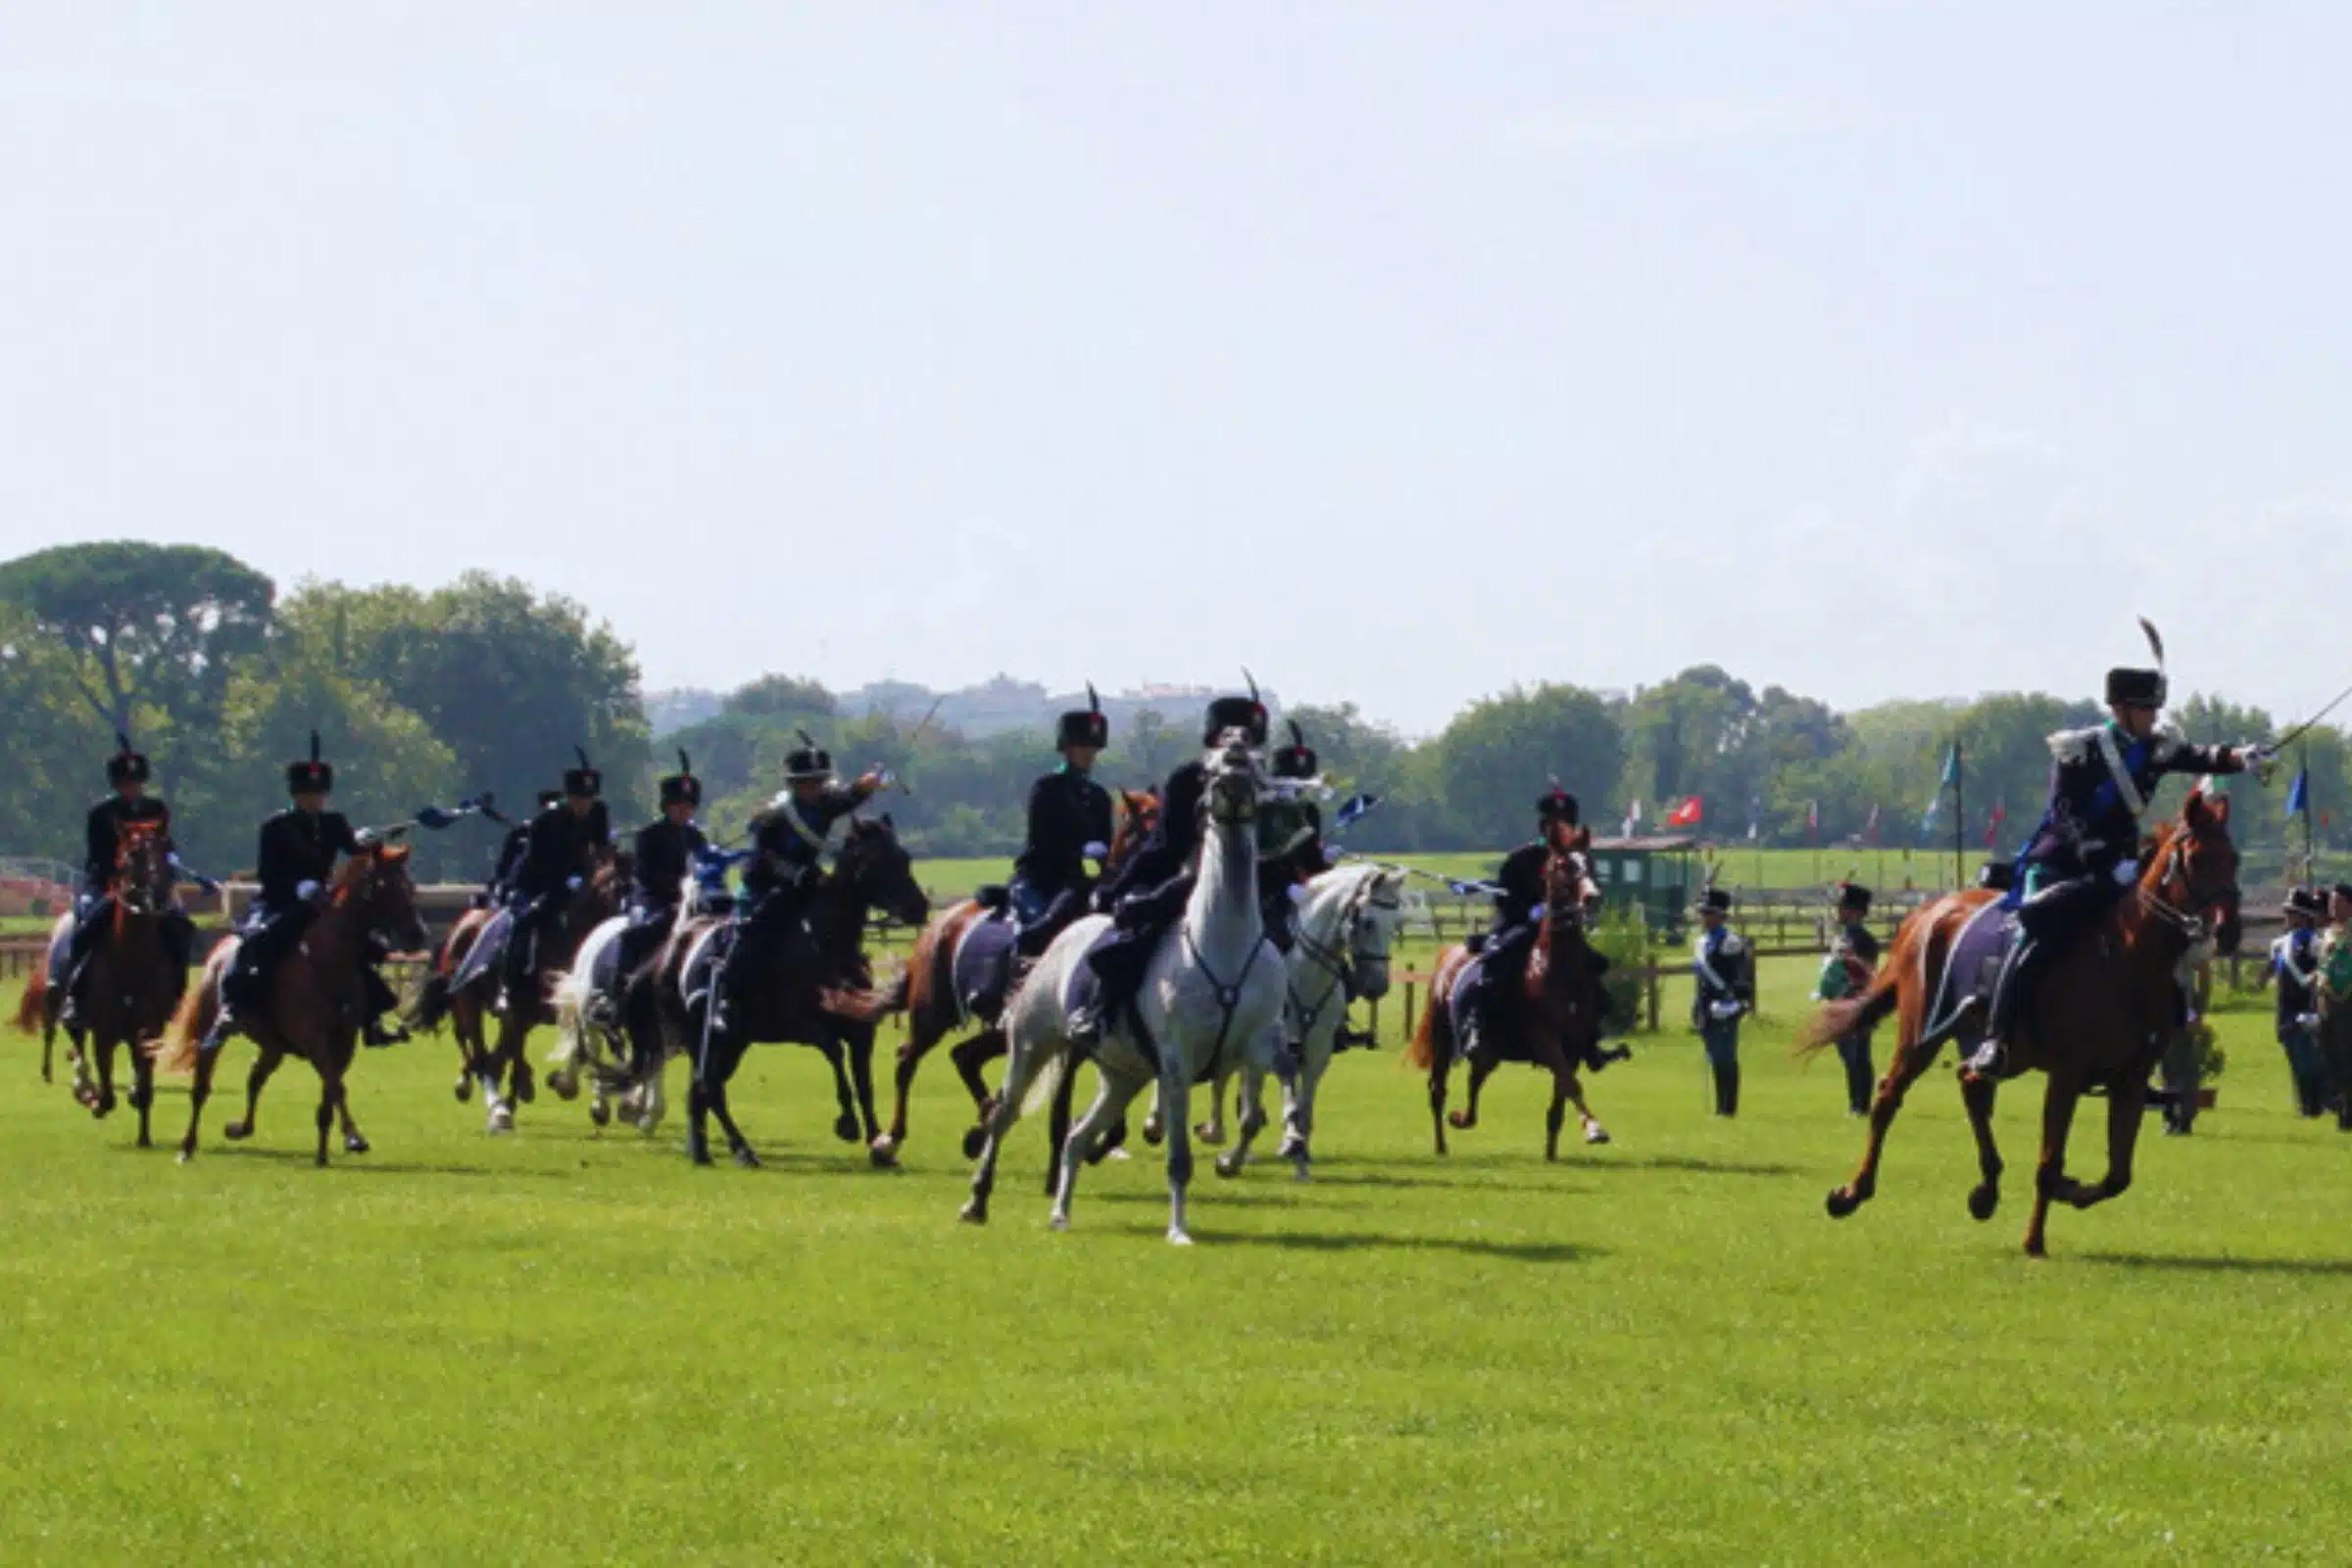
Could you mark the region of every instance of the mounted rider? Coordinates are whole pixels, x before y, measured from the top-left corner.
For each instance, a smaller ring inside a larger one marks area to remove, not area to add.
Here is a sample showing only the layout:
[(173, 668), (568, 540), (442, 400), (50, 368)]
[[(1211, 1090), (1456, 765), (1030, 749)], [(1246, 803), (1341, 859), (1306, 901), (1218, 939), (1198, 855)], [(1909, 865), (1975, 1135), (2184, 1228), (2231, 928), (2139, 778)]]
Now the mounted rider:
[(839, 779), (830, 754), (803, 731), (800, 745), (785, 758), (785, 789), (750, 822), (752, 856), (742, 879), (747, 906), (737, 917), (730, 947), (711, 988), (712, 1028), (723, 1030), (727, 1003), (747, 981), (753, 966), (776, 953), (805, 921), (808, 899), (823, 877), (833, 827), (884, 786), (886, 774), (873, 769), (845, 785)]
[[(1457, 1046), (1464, 1058), (1507, 1038), (1514, 1027), (1522, 990), (1519, 982), (1540, 934), (1548, 900), (1546, 870), (1552, 854), (1569, 846), (1581, 824), (1581, 808), (1577, 798), (1555, 783), (1536, 803), (1539, 836), (1506, 856), (1495, 873), (1491, 928), (1478, 949), (1481, 956), (1473, 988), (1463, 1011), (1465, 1027)], [(1631, 1055), (1625, 1047), (1602, 1051), (1595, 1042), (1586, 1047), (1580, 1060), (1593, 1072)], [(1610, 966), (1606, 956), (1591, 949), (1594, 983), (1602, 998), (1604, 1032), (1611, 1019), (1603, 978)]]
[(562, 955), (541, 952), (544, 943), (559, 936), (572, 897), (595, 871), (598, 858), (611, 850), (610, 813), (602, 798), (602, 776), (581, 748), (574, 748), (579, 763), (563, 774), (563, 800), (540, 810), (528, 825), (519, 860), (505, 883), (506, 904), (514, 912), (504, 956), (502, 1002), (509, 1009), (522, 1004), (534, 976)]
[(1090, 683), (1088, 710), (1064, 711), (1057, 718), (1055, 745), (1062, 758), (1059, 767), (1034, 781), (1028, 799), (1026, 839), (1006, 887), (1016, 930), (1014, 952), (1018, 959), (1035, 960), (1061, 931), (1084, 913), (1096, 881), (1086, 862), (1100, 864), (1107, 854), (1113, 819), (1109, 793), (1091, 776), (1095, 761), (1109, 740), (1108, 721)]
[(1964, 1069), (1972, 1078), (1996, 1079), (2006, 1075), (2009, 1039), (2015, 1030), (2021, 1004), (2048, 960), (2096, 922), (2136, 885), (2142, 817), (2161, 779), (2168, 774), (2234, 774), (2251, 769), (2266, 777), (2273, 758), (2263, 747), (2192, 745), (2175, 728), (2157, 722), (2169, 691), (2163, 670), (2121, 666), (2108, 672), (2104, 691), (2111, 717), (2103, 725), (2053, 734), (2047, 742), (2053, 759), (2047, 808), (2017, 861), (2013, 886), (2004, 898), (2018, 913), (2019, 931), (1996, 981), (1986, 1034)]
[[(113, 792), (90, 808), (85, 819), (85, 857), (74, 898), (73, 926), (64, 956), (63, 989), (65, 1021), (72, 1026), (80, 983), (89, 961), (112, 928), (113, 902), (110, 891), (123, 830), (133, 824), (151, 824), (170, 864), (176, 869), (179, 863), (171, 839), (171, 812), (165, 800), (145, 794), (151, 775), (150, 760), (131, 746), (127, 736), (118, 734), (118, 751), (106, 763), (106, 777)], [(161, 931), (174, 978), (174, 994), (183, 987), (194, 937), (193, 924), (173, 900), (163, 912)]]
[[(530, 820), (510, 824), (494, 862), (494, 868), (481, 893), (475, 896), (473, 903), (475, 907), (494, 908), (503, 906), (515, 875), (519, 870), (529, 843)], [(564, 793), (560, 789), (546, 789), (537, 793), (534, 812), (542, 812), (562, 803)]]
[[(308, 759), (287, 763), (285, 779), (292, 806), (267, 819), (260, 829), (257, 857), (258, 897), (245, 919), (232, 964), (220, 983), (220, 1013), (202, 1043), (202, 1050), (217, 1050), (239, 1026), (236, 1016), (263, 1008), (276, 964), (297, 947), (317, 915), (335, 873), (337, 856), (369, 853), (377, 843), (373, 833), (355, 831), (344, 814), (324, 809), (334, 783), (334, 768), (321, 758), (319, 737), (312, 732)], [(383, 1023), (399, 1003), (375, 965), (381, 952), (371, 951), (363, 961), (367, 1018), (363, 1036), (368, 1046), (389, 1046), (407, 1038), (405, 1030)]]
[[(1095, 907), (1114, 914), (1115, 934), (1088, 957), (1102, 987), (1093, 1005), (1082, 1005), (1069, 1019), (1070, 1042), (1090, 1049), (1132, 1008), (1157, 942), (1183, 913), (1196, 880), (1195, 863), (1202, 837), (1201, 807), (1206, 788), (1207, 766), (1199, 755), (1174, 767), (1164, 784), (1158, 819), (1134, 856), (1095, 891)], [(1228, 730), (1241, 730), (1251, 751), (1264, 749), (1269, 725), (1266, 708), (1256, 697), (1222, 696), (1207, 705), (1202, 729), (1202, 750), (1218, 746)]]
[(1295, 945), (1297, 905), (1307, 882), (1335, 865), (1323, 844), (1321, 810), (1308, 791), (1320, 785), (1319, 760), (1296, 721), (1289, 722), (1292, 743), (1273, 752), (1270, 759), (1271, 786), (1260, 806), (1257, 826), (1257, 876), (1263, 928), (1278, 952), (1287, 956)]
[[(693, 818), (703, 799), (702, 782), (692, 773), (690, 758), (680, 749), (678, 772), (658, 780), (661, 816), (638, 830), (633, 841), (632, 887), (626, 911), (627, 922), (616, 944), (616, 983), (623, 1013), (652, 1007), (651, 988), (639, 983), (639, 970), (670, 935), (687, 901), (698, 858), (709, 849), (708, 838)], [(633, 1042), (651, 1042), (650, 1018), (640, 1018), (629, 1034)]]

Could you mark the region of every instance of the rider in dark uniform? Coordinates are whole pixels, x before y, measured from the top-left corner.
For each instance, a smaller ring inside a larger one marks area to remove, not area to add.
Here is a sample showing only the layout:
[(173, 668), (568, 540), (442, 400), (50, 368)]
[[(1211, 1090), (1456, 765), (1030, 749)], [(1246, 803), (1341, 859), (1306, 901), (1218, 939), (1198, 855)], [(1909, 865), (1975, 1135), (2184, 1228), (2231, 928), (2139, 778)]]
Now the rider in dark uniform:
[(1257, 874), (1262, 925), (1269, 940), (1286, 957), (1296, 943), (1297, 903), (1306, 882), (1333, 867), (1323, 843), (1320, 808), (1306, 791), (1318, 777), (1318, 759), (1295, 721), (1291, 725), (1292, 744), (1272, 752), (1269, 770), (1273, 783), (1259, 808)]
[[(1860, 990), (1875, 973), (1881, 956), (1881, 944), (1865, 923), (1874, 897), (1870, 889), (1850, 881), (1840, 885), (1838, 906), (1840, 928), (1824, 962), (1816, 988), (1817, 999), (1832, 1003)], [(1838, 1039), (1837, 1047), (1844, 1068), (1850, 1115), (1867, 1116), (1870, 1112), (1875, 1074), (1871, 1056), (1872, 1029), (1860, 1027)]]
[(747, 906), (739, 915), (727, 954), (713, 987), (714, 1028), (723, 1029), (727, 999), (738, 993), (754, 965), (772, 957), (804, 920), (808, 896), (821, 879), (832, 827), (881, 788), (885, 778), (876, 770), (844, 785), (838, 780), (830, 753), (804, 738), (804, 745), (786, 755), (786, 790), (755, 816), (751, 824), (752, 858), (744, 870), (743, 885)]
[[(503, 906), (528, 847), (530, 824), (527, 820), (510, 825), (495, 859), (493, 872), (474, 902), (477, 907), (495, 908)], [(540, 790), (536, 799), (536, 810), (542, 812), (562, 803), (564, 795), (561, 789)]]
[[(1201, 806), (1206, 787), (1206, 764), (1198, 756), (1173, 768), (1163, 789), (1158, 820), (1133, 857), (1095, 892), (1095, 907), (1114, 913), (1116, 930), (1112, 938), (1089, 956), (1102, 987), (1095, 1005), (1082, 1007), (1069, 1020), (1070, 1040), (1083, 1048), (1097, 1044), (1107, 1027), (1132, 1006), (1158, 940), (1183, 912), (1195, 881), (1194, 864), (1202, 836)], [(1252, 749), (1263, 749), (1268, 735), (1268, 713), (1255, 697), (1227, 696), (1213, 700), (1204, 713), (1202, 749), (1218, 746), (1227, 730), (1240, 729)]]
[(1099, 753), (1109, 743), (1108, 723), (1090, 688), (1090, 709), (1060, 713), (1054, 742), (1063, 759), (1059, 768), (1035, 780), (1029, 796), (1026, 840), (1006, 888), (1017, 926), (1015, 954), (1027, 959), (1041, 956), (1059, 932), (1084, 913), (1095, 883), (1087, 862), (1104, 858), (1113, 827), (1110, 796), (1090, 774)]
[[(355, 832), (345, 815), (324, 808), (334, 781), (334, 768), (320, 758), (319, 738), (313, 732), (309, 759), (289, 763), (285, 772), (292, 806), (266, 820), (260, 830), (257, 862), (258, 897), (244, 921), (240, 943), (228, 973), (222, 978), (220, 1015), (202, 1043), (205, 1050), (216, 1050), (237, 1028), (236, 1015), (263, 1006), (275, 965), (298, 945), (312, 923), (333, 876), (338, 855), (363, 853), (374, 847), (373, 836)], [(369, 1046), (389, 1045), (406, 1038), (405, 1031), (384, 1025), (383, 1018), (397, 1007), (397, 999), (374, 966), (371, 956), (364, 964), (367, 998), (364, 1037)]]
[[(1547, 898), (1545, 871), (1553, 851), (1570, 843), (1582, 818), (1577, 798), (1555, 785), (1538, 800), (1539, 838), (1512, 851), (1497, 868), (1491, 927), (1481, 950), (1482, 960), (1465, 1011), (1467, 1026), (1458, 1048), (1465, 1058), (1491, 1042), (1504, 1039), (1513, 1025), (1522, 991), (1520, 980), (1541, 930)], [(1582, 1063), (1594, 1073), (1632, 1054), (1625, 1046), (1601, 1050), (1596, 1040), (1581, 1054)], [(1611, 965), (1597, 950), (1591, 950), (1594, 982), (1600, 989), (1604, 1033), (1613, 1019), (1603, 978)]]
[(638, 972), (673, 931), (697, 858), (709, 848), (706, 836), (692, 818), (702, 800), (702, 787), (684, 751), (679, 751), (679, 772), (658, 781), (662, 817), (638, 830), (633, 843), (633, 884), (627, 912), (628, 924), (619, 938), (616, 958), (617, 984), (639, 1072), (651, 1065), (651, 1054), (658, 1046), (653, 1017), (655, 994)]
[(542, 809), (529, 824), (519, 862), (506, 885), (507, 903), (515, 910), (504, 956), (503, 999), (506, 1007), (515, 1006), (551, 956), (540, 952), (544, 942), (560, 931), (572, 897), (594, 868), (594, 854), (611, 846), (610, 814), (601, 797), (602, 777), (581, 751), (578, 766), (564, 771), (563, 802)]
[(2233, 774), (2251, 768), (2267, 774), (2272, 757), (2262, 747), (2193, 745), (2157, 721), (2168, 692), (2162, 671), (2120, 667), (2106, 676), (2107, 724), (2052, 735), (2049, 804), (2018, 861), (2015, 884), (2007, 896), (2019, 909), (2020, 933), (1997, 981), (1985, 1038), (1965, 1068), (1971, 1077), (1997, 1079), (2007, 1074), (2006, 1039), (2015, 1026), (2017, 1009), (2048, 956), (2098, 920), (2134, 885), (2141, 834), (2139, 819), (2163, 775), (2177, 773)]
[[(144, 793), (151, 774), (149, 760), (132, 748), (126, 736), (118, 736), (118, 752), (107, 760), (106, 771), (113, 793), (90, 808), (85, 819), (85, 858), (75, 897), (62, 991), (66, 1021), (72, 1023), (81, 976), (112, 925), (112, 902), (108, 890), (115, 868), (122, 827), (134, 822), (157, 823), (162, 848), (175, 868), (178, 862), (171, 839), (171, 813), (164, 800)], [(193, 923), (174, 904), (164, 912), (161, 930), (177, 987), (183, 986), (193, 941)]]

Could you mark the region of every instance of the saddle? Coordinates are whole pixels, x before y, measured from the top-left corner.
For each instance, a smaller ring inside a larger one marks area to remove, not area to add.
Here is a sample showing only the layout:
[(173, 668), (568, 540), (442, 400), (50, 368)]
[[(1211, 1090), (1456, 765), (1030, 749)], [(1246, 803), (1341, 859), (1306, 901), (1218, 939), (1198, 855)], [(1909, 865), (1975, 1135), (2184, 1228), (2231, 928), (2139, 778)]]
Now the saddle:
[[(1994, 901), (1974, 911), (1948, 950), (1941, 979), (1930, 1002), (1922, 1039), (1934, 1039), (1942, 1034), (1956, 1041), (1965, 1054), (1983, 1041), (1989, 1022), (1993, 996), (2001, 969), (2019, 931), (2019, 913), (2001, 901)], [(2022, 1018), (2027, 998), (2019, 997), (2018, 1016)]]
[(511, 907), (500, 907), (484, 925), (450, 982), (452, 993), (462, 991), (499, 964), (512, 938), (515, 912)]
[(1017, 936), (1008, 902), (991, 906), (989, 914), (967, 926), (956, 946), (952, 964), (952, 983), (956, 1000), (967, 1017), (993, 1024), (1001, 1013), (1008, 992)]

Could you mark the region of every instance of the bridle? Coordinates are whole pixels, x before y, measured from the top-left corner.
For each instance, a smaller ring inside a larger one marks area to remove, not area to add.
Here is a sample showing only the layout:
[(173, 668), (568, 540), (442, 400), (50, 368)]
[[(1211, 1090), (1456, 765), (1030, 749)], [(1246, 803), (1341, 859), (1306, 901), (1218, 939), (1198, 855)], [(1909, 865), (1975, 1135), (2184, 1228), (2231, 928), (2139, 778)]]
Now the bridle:
[[(2190, 880), (2186, 865), (2188, 845), (2194, 841), (2195, 829), (2182, 827), (2168, 836), (2160, 855), (2161, 874), (2142, 881), (2135, 890), (2143, 910), (2182, 936), (2191, 948), (2204, 945), (2214, 934), (2203, 912), (2219, 906), (2235, 906), (2242, 897), (2235, 877), (2211, 897), (2202, 897)], [(2177, 884), (2180, 891), (2179, 903), (2175, 901), (2174, 890)]]
[(1378, 874), (1364, 879), (1343, 906), (1338, 928), (1348, 936), (1348, 942), (1319, 943), (1302, 929), (1297, 938), (1297, 951), (1328, 981), (1311, 1006), (1304, 1004), (1295, 984), (1286, 987), (1290, 1009), (1300, 1018), (1298, 1034), (1301, 1040), (1307, 1037), (1335, 997), (1356, 1000), (1358, 968), (1376, 958), (1385, 964), (1389, 956), (1385, 946), (1378, 954), (1367, 953), (1352, 939), (1366, 927), (1366, 911), (1400, 912), (1403, 905), (1399, 898), (1377, 898), (1372, 895), (1383, 879)]

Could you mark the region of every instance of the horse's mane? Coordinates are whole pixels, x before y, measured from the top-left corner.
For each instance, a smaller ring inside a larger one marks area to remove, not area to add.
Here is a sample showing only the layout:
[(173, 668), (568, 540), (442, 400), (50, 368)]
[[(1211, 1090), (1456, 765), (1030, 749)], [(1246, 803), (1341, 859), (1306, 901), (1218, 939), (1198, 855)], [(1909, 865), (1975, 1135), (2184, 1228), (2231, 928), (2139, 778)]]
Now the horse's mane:
[(407, 845), (379, 844), (369, 849), (348, 856), (336, 871), (331, 897), (334, 904), (341, 905), (356, 895), (367, 879), (381, 865), (396, 865), (409, 860), (411, 853)]

